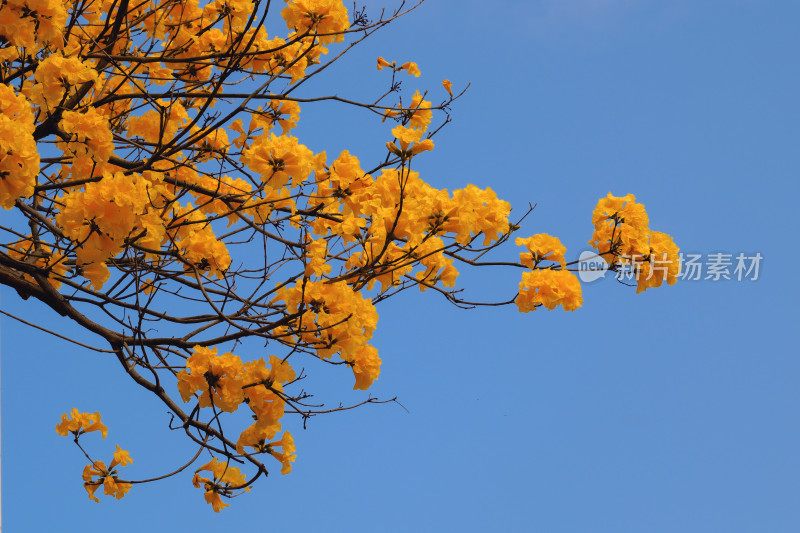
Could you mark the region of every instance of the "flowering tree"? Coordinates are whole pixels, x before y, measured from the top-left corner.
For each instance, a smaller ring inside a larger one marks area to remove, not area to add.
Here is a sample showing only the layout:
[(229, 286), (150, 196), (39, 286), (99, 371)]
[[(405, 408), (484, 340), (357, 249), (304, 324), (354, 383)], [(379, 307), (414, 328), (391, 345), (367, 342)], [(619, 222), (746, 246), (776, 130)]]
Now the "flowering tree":
[[(375, 304), (413, 287), (438, 293), (457, 306), (483, 305), (463, 300), (455, 287), (459, 268), (479, 265), (522, 269), (516, 296), (504, 302), (526, 312), (539, 308), (574, 310), (582, 304), (581, 286), (558, 238), (541, 234), (515, 240), (523, 249), (518, 263), (487, 261), (487, 254), (510, 239), (527, 212), (510, 221), (511, 205), (473, 184), (451, 192), (429, 186), (412, 167), (416, 157), (434, 148), (433, 136), (448, 122), (451, 105), (458, 97), (445, 79), (438, 106), (428, 91), (403, 92), (400, 77), (420, 76), (416, 63), (376, 59), (389, 88), (372, 102), (351, 101), (324, 93), (314, 98), (296, 98), (297, 87), (312, 86), (316, 76), (359, 42), (418, 6), (402, 5), (373, 19), (364, 8), (348, 11), (340, 0), (288, 0), (281, 10), (261, 0), (153, 0), (7, 0), (0, 7), (0, 203), (7, 214), (0, 228), (0, 281), (26, 299), (35, 299), (62, 315), (66, 323), (97, 335), (98, 345), (85, 348), (112, 352), (131, 379), (160, 399), (174, 415), (172, 427), (182, 430), (198, 450), (192, 460), (166, 476), (184, 471), (204, 454), (212, 458), (194, 471), (193, 482), (216, 512), (227, 506), (222, 499), (242, 492), (275, 465), (288, 474), (296, 457), (292, 435), (281, 426), (285, 414), (309, 417), (354, 406), (329, 409), (311, 404), (298, 382), (317, 365), (336, 365), (353, 375), (355, 389), (367, 390), (380, 373), (381, 360), (370, 340), (379, 320)], [(668, 235), (650, 230), (647, 213), (633, 198), (608, 195), (594, 209), (592, 244), (612, 269), (628, 268), (637, 273), (639, 291), (677, 281), (679, 251)], [(388, 121), (385, 156), (365, 166), (347, 150), (335, 157), (313, 152), (290, 133), (298, 124), (302, 102), (326, 100), (370, 110), (377, 120)], [(136, 482), (118, 469), (132, 463), (129, 453), (118, 446), (108, 465), (92, 456), (79, 439), (88, 432), (108, 433), (99, 415), (72, 410), (55, 429), (72, 437), (89, 459), (82, 480), (92, 500), (98, 490), (121, 499)], [(266, 26), (281, 18), (286, 29), (280, 37), (267, 35)], [(243, 424), (232, 412), (250, 410), (253, 421)], [(380, 401), (370, 396), (360, 404)]]

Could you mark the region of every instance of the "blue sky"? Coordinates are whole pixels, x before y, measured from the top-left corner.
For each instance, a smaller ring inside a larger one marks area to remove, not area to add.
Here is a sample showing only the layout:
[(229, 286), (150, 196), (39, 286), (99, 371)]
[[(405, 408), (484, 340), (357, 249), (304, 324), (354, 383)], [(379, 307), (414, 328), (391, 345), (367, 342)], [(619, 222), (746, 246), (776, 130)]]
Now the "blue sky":
[[(407, 410), (392, 404), (314, 418), (305, 431), (290, 424), (299, 450), (293, 473), (272, 475), (216, 516), (186, 474), (157, 484), (137, 486), (121, 501), (90, 502), (80, 484), (84, 458), (71, 442), (52, 429), (68, 408), (102, 412), (111, 433), (105, 442), (89, 434), (85, 442), (103, 458), (119, 443), (133, 455), (130, 478), (157, 476), (187, 460), (192, 452), (182, 437), (169, 431), (166, 410), (123, 376), (116, 362), (2, 318), (3, 519), (7, 530), (139, 531), (142, 527), (202, 531), (247, 528), (305, 531), (390, 531), (695, 532), (796, 532), (800, 526), (800, 432), (798, 424), (800, 362), (794, 331), (798, 291), (795, 204), (800, 190), (798, 32), (799, 4), (790, 1), (700, 0), (430, 1), (360, 47), (304, 94), (330, 93), (367, 98), (381, 88), (386, 78), (375, 70), (375, 57), (417, 62), (424, 75), (404, 80), (405, 93), (426, 88), (443, 100), (442, 78), (471, 89), (454, 105), (453, 122), (436, 137), (436, 150), (418, 158), (421, 176), (436, 187), (490, 186), (519, 212), (537, 203), (521, 234), (548, 233), (561, 237), (572, 260), (588, 246), (592, 208), (602, 195), (632, 193), (647, 207), (652, 228), (671, 234), (684, 253), (762, 254), (758, 281), (687, 281), (641, 294), (610, 279), (584, 285), (584, 307), (574, 313), (538, 311), (522, 315), (512, 308), (459, 311), (432, 294), (407, 294), (379, 305), (380, 323), (374, 339), (384, 363), (372, 394), (398, 398)], [(348, 149), (366, 162), (383, 153), (388, 127), (344, 107), (304, 105), (297, 136), (315, 151)], [(505, 299), (517, 289), (519, 271), (464, 271), (459, 284), (474, 298)], [(1, 308), (69, 334), (57, 315), (3, 288)], [(356, 402), (366, 395), (350, 391), (351, 379), (332, 373), (322, 395), (333, 401)], [(519, 251), (510, 246), (497, 257), (514, 257)]]

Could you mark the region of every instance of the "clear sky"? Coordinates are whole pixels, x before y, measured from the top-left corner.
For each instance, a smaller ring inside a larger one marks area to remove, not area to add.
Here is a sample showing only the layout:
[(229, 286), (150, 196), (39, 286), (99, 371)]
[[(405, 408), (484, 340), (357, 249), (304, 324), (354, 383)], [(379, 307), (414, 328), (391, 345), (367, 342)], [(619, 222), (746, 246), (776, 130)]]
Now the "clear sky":
[[(138, 485), (120, 502), (103, 496), (99, 505), (88, 499), (79, 478), (86, 460), (68, 438), (58, 437), (53, 428), (66, 410), (101, 411), (111, 434), (105, 441), (88, 434), (86, 444), (104, 458), (119, 443), (135, 460), (125, 471), (130, 478), (154, 477), (178, 465), (193, 453), (182, 436), (168, 430), (167, 410), (123, 375), (116, 361), (47, 336), (2, 317), (2, 499), (5, 531), (198, 531), (357, 531), (726, 532), (795, 532), (800, 530), (800, 427), (800, 355), (797, 348), (797, 199), (800, 195), (800, 73), (798, 67), (800, 3), (789, 0), (556, 0), (526, 1), (428, 0), (423, 6), (367, 42), (305, 93), (369, 98), (386, 79), (375, 67), (375, 57), (417, 62), (423, 76), (404, 79), (404, 91), (429, 88), (435, 102), (445, 97), (440, 81), (449, 77), (456, 90), (472, 85), (454, 107), (453, 122), (436, 137), (436, 150), (418, 158), (421, 176), (436, 187), (489, 186), (521, 212), (529, 202), (538, 204), (520, 233), (559, 235), (573, 260), (587, 247), (592, 209), (600, 196), (632, 193), (646, 206), (653, 228), (671, 234), (683, 251), (709, 261), (710, 254), (762, 255), (757, 279), (706, 280), (688, 281), (640, 294), (610, 278), (584, 285), (584, 307), (573, 313), (537, 311), (526, 315), (509, 308), (459, 311), (434, 294), (409, 294), (379, 305), (380, 321), (374, 341), (383, 359), (382, 374), (370, 392), (381, 397), (397, 396), (408, 411), (392, 404), (312, 419), (305, 431), (288, 421), (298, 447), (297, 463), (288, 477), (276, 472), (217, 516), (192, 486), (190, 471), (158, 484)], [(383, 152), (389, 128), (345, 107), (305, 105), (296, 134), (314, 150), (335, 154), (346, 148), (366, 162)], [(461, 284), (473, 298), (507, 299), (516, 290), (520, 271), (486, 270), (462, 273)], [(2, 308), (65, 333), (72, 333), (57, 315), (3, 288)], [(328, 400), (357, 402), (367, 394), (350, 391), (351, 378), (332, 376)], [(376, 16), (379, 2), (368, 2), (369, 12)], [(511, 245), (497, 257), (518, 254)]]

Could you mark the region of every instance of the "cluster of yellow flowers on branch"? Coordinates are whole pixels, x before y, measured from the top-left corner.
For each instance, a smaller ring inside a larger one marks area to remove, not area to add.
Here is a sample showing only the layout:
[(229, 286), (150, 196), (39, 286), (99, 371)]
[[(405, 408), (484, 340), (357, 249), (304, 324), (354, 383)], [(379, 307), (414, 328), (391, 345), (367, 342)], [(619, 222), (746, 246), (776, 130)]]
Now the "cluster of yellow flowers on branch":
[[(82, 477), (90, 499), (98, 503), (100, 500), (94, 495), (99, 487), (104, 486), (104, 494), (113, 496), (117, 499), (121, 499), (130, 489), (132, 484), (118, 479), (117, 467), (126, 466), (133, 462), (128, 452), (117, 445), (112, 460), (107, 467), (103, 461), (93, 461), (81, 446), (81, 448), (91, 463), (85, 466)], [(95, 431), (100, 431), (103, 439), (107, 437), (108, 429), (101, 421), (101, 415), (97, 412), (93, 414), (85, 413), (80, 413), (77, 409), (73, 408), (70, 414), (62, 414), (62, 421), (56, 426), (56, 430), (59, 435), (65, 436), (71, 433), (74, 437), (76, 443), (80, 448), (79, 439), (83, 434)]]
[(605, 198), (601, 198), (593, 213), (592, 220), (594, 227), (594, 232), (589, 243), (614, 267), (629, 265), (635, 270), (634, 274), (637, 281), (637, 293), (652, 287), (660, 287), (665, 280), (669, 285), (676, 283), (681, 269), (679, 249), (668, 234), (650, 230), (648, 216), (643, 205), (636, 202), (632, 194), (621, 197), (615, 197), (610, 194)]
[[(0, 204), (14, 215), (0, 226), (0, 280), (26, 298), (33, 297), (100, 339), (134, 381), (162, 400), (201, 455), (211, 455), (192, 480), (216, 512), (227, 506), (222, 499), (243, 492), (275, 465), (290, 473), (296, 455), (294, 437), (284, 428), (286, 415), (308, 418), (354, 405), (324, 410), (295, 384), (318, 365), (334, 365), (352, 373), (353, 389), (367, 390), (380, 375), (381, 359), (371, 340), (378, 323), (377, 303), (412, 287), (441, 294), (456, 305), (470, 306), (455, 289), (460, 268), (493, 263), (523, 270), (520, 286), (509, 285), (510, 300), (524, 313), (541, 307), (574, 310), (582, 304), (581, 286), (558, 238), (543, 234), (515, 240), (524, 249), (518, 262), (484, 263), (483, 256), (509, 240), (525, 215), (511, 222), (511, 205), (490, 189), (471, 185), (450, 191), (429, 185), (418, 170), (417, 160), (435, 148), (433, 137), (447, 122), (455, 96), (449, 79), (434, 89), (412, 86), (422, 74), (416, 62), (377, 59), (377, 70), (390, 71), (389, 88), (370, 104), (348, 99), (339, 90), (312, 98), (297, 96), (313, 87), (313, 81), (351, 47), (419, 5), (399, 8), (371, 21), (364, 10), (349, 11), (340, 0), (285, 0), (281, 10), (258, 0), (115, 0), (8, 0), (0, 4)], [(677, 248), (666, 234), (650, 231), (644, 209), (633, 197), (608, 197), (595, 209), (593, 244), (613, 269), (630, 261), (629, 256), (666, 257), (670, 267), (656, 271), (655, 262), (637, 262), (645, 278), (638, 290), (674, 282), (679, 271)], [(386, 126), (379, 161), (366, 167), (351, 150), (332, 156), (295, 136), (304, 102), (319, 101), (366, 110)], [(91, 499), (102, 484), (105, 493), (121, 499), (137, 481), (120, 481), (116, 470), (132, 461), (119, 447), (109, 465), (90, 459), (82, 478)], [(99, 417), (74, 411), (56, 427), (61, 435), (105, 431)], [(231, 413), (249, 407), (253, 422), (240, 428)], [(282, 19), (285, 30), (268, 35), (276, 16)]]

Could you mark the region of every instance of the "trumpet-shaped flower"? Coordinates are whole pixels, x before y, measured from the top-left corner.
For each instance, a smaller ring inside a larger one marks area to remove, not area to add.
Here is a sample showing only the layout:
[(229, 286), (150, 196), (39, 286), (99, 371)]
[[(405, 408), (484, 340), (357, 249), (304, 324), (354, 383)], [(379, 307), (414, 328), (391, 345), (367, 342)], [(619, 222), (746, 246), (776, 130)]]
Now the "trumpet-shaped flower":
[(61, 421), (55, 428), (58, 434), (62, 436), (67, 436), (70, 432), (77, 435), (94, 431), (100, 431), (103, 439), (107, 436), (108, 429), (101, 421), (101, 416), (98, 411), (93, 414), (85, 413), (80, 413), (76, 408), (72, 408), (71, 415), (66, 414), (62, 414)]

